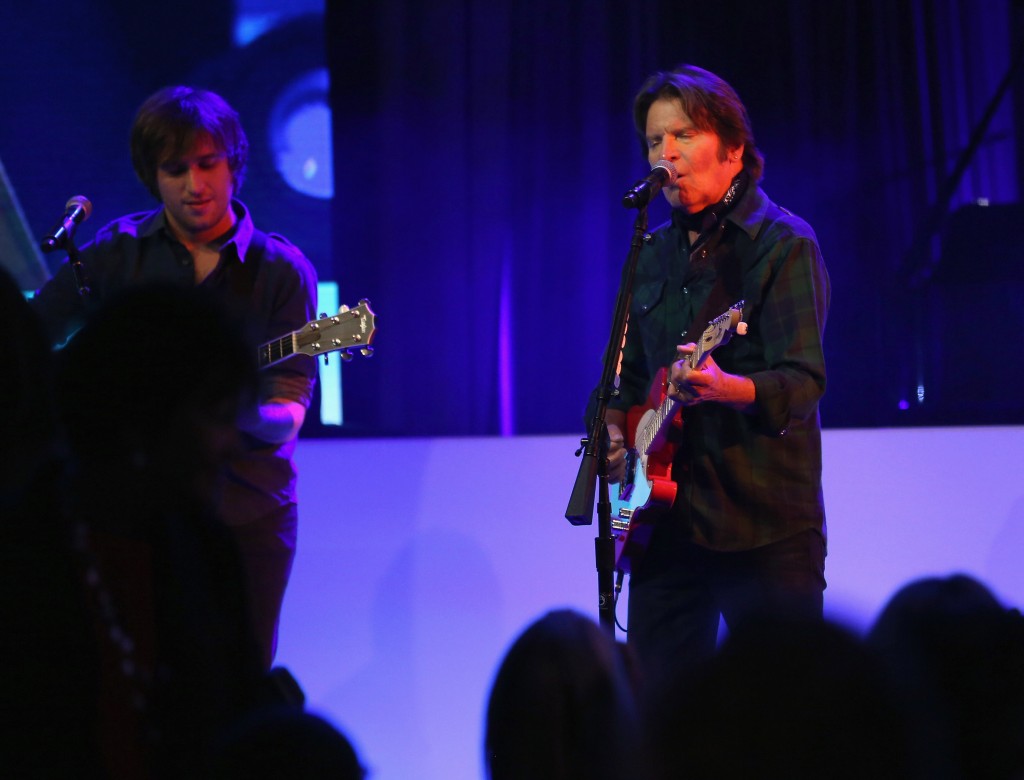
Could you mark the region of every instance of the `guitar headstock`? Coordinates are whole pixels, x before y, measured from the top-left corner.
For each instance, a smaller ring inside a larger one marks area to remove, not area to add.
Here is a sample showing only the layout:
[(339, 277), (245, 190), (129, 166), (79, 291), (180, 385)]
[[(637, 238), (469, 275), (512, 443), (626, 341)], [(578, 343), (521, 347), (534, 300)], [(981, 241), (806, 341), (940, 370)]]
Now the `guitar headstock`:
[(355, 350), (366, 356), (372, 355), (373, 349), (371, 345), (375, 334), (375, 315), (370, 308), (368, 300), (362, 299), (354, 309), (343, 304), (337, 314), (332, 316), (322, 314), (319, 319), (310, 322), (295, 334), (295, 352), (315, 356), (323, 355), (333, 352), (339, 352), (344, 360), (352, 360)]
[(692, 367), (696, 368), (711, 351), (729, 341), (734, 334), (745, 335), (747, 331), (747, 323), (742, 320), (743, 308), (745, 302), (741, 300), (734, 304), (726, 311), (709, 322), (707, 327), (702, 334), (696, 350), (693, 354)]

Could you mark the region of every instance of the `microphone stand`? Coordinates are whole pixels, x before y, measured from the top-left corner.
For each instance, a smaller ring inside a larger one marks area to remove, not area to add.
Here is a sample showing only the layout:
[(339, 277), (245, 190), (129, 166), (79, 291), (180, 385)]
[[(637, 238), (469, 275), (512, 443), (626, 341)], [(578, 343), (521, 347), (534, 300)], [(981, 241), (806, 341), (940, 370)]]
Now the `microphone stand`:
[(91, 294), (91, 289), (89, 285), (89, 281), (83, 265), (81, 261), (80, 254), (74, 242), (73, 237), (69, 237), (65, 248), (75, 279), (79, 296), (84, 299), (88, 299)]
[(615, 546), (611, 531), (611, 505), (607, 469), (608, 437), (606, 427), (606, 417), (609, 400), (616, 392), (615, 384), (632, 295), (633, 284), (640, 251), (647, 237), (647, 204), (638, 209), (628, 256), (624, 266), (613, 318), (612, 330), (604, 357), (602, 374), (597, 395), (597, 410), (590, 426), (587, 437), (581, 440), (581, 446), (576, 455), (583, 455), (578, 475), (571, 494), (565, 516), (572, 525), (590, 525), (593, 521), (595, 485), (601, 494), (598, 503), (598, 535), (595, 541), (595, 553), (598, 576), (599, 623), (614, 639), (616, 593), (614, 584)]

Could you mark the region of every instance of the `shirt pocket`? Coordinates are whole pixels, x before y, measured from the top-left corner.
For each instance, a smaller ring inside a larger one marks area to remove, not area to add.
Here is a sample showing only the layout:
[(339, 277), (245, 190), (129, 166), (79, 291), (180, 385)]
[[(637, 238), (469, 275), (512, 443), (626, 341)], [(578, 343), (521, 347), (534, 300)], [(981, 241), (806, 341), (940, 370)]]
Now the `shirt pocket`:
[(670, 359), (679, 340), (669, 332), (670, 313), (667, 298), (668, 280), (661, 280), (641, 283), (635, 287), (631, 310), (629, 327), (637, 329), (651, 374), (663, 365), (667, 353)]

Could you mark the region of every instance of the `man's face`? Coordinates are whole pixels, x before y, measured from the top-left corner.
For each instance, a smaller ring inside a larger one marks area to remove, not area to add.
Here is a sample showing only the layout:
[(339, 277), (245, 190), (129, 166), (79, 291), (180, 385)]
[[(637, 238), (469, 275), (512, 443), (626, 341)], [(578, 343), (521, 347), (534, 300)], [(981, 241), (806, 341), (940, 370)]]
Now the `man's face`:
[(162, 161), (157, 167), (157, 186), (167, 219), (172, 229), (184, 243), (191, 246), (206, 243), (226, 232), (236, 221), (230, 202), (234, 192), (234, 180), (224, 151), (216, 147), (208, 136), (201, 136), (187, 153), (180, 158), (169, 158)]
[(742, 146), (735, 149), (725, 149), (720, 137), (714, 132), (698, 130), (684, 112), (680, 100), (672, 98), (661, 98), (652, 103), (647, 113), (646, 134), (649, 161), (652, 165), (662, 158), (672, 163), (678, 175), (674, 184), (665, 186), (662, 191), (673, 208), (679, 208), (691, 214), (717, 202), (724, 196), (733, 179), (742, 168)]

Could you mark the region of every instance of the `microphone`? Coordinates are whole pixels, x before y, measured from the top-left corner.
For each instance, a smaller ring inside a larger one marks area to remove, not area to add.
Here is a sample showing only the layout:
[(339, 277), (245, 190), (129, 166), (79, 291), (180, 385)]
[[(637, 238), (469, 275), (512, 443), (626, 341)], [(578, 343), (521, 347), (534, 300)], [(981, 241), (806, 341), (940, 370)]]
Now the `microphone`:
[(78, 224), (88, 219), (92, 211), (92, 204), (85, 196), (77, 195), (69, 199), (65, 206), (65, 214), (57, 224), (42, 240), (40, 245), (43, 252), (49, 252), (64, 246), (66, 242), (70, 241)]
[(652, 167), (651, 172), (632, 186), (625, 195), (622, 202), (625, 208), (645, 208), (656, 194), (667, 184), (673, 183), (678, 176), (672, 163), (664, 159), (659, 159)]

